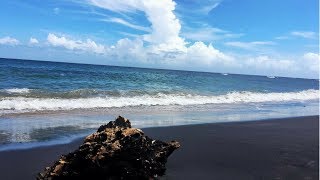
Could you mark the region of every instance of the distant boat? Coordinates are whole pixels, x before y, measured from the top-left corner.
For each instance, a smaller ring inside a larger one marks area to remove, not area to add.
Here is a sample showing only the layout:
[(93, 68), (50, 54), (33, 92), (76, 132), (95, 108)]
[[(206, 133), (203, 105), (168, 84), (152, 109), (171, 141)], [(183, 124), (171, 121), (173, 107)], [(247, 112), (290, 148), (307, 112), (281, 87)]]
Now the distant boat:
[(222, 73), (222, 75), (225, 75), (226, 76), (230, 74), (226, 73)]
[(277, 77), (274, 76), (268, 76), (266, 77), (273, 79)]

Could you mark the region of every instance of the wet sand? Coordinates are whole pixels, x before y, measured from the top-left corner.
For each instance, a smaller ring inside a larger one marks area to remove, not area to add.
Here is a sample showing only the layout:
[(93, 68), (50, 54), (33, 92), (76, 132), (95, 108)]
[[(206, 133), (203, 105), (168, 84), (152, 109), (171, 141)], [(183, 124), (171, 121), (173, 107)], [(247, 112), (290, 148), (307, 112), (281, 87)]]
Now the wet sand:
[[(309, 116), (307, 117), (300, 117), (257, 121), (208, 124), (150, 128), (143, 129), (146, 134), (154, 138), (165, 140), (178, 140), (182, 146), (170, 156), (167, 165), (167, 175), (161, 179), (194, 179), (243, 180), (271, 179), (278, 180), (286, 179), (295, 180), (319, 180), (319, 116)], [(15, 179), (35, 179), (36, 174), (47, 166), (51, 165), (61, 154), (65, 154), (77, 148), (81, 144), (82, 138), (69, 144), (35, 148), (31, 149), (0, 152), (0, 179), (6, 180)]]

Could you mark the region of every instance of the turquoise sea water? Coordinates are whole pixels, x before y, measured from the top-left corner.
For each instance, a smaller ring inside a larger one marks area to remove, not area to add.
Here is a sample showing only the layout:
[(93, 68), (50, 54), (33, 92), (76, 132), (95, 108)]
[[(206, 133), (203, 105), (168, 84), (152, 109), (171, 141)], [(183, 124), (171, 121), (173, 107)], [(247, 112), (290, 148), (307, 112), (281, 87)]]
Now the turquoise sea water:
[(21, 142), (23, 147), (62, 142), (87, 134), (95, 129), (101, 124), (113, 119), (120, 114), (132, 119), (134, 125), (139, 127), (162, 126), (202, 123), (265, 119), (270, 118), (311, 115), (318, 115), (319, 85), (319, 79), (306, 79), (229, 74), (151, 69), (77, 64), (36, 61), (0, 59), (0, 144), (0, 148), (12, 147)]

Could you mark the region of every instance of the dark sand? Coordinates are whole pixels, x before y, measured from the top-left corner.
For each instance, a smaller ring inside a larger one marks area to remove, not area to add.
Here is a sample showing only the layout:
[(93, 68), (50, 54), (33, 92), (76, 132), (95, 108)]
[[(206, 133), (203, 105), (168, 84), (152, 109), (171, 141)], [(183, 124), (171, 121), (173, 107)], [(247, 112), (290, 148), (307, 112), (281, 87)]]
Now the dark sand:
[[(146, 134), (152, 137), (163, 140), (177, 140), (181, 143), (182, 147), (173, 153), (170, 157), (167, 164), (167, 175), (162, 179), (206, 179), (229, 180), (304, 180), (319, 179), (319, 116), (312, 116), (310, 117), (304, 117), (259, 121), (194, 125), (170, 127), (150, 128), (144, 130)], [(82, 140), (78, 140), (69, 144), (14, 151), (0, 152), (0, 180), (19, 179), (20, 180), (34, 179), (35, 175), (45, 167), (51, 165), (54, 160), (57, 160), (60, 154), (64, 154), (77, 148)]]

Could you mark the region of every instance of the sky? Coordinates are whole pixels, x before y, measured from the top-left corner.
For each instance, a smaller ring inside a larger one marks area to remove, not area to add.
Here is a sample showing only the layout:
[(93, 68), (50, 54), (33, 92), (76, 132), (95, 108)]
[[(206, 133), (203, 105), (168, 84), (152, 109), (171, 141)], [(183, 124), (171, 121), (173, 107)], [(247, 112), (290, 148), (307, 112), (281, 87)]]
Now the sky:
[(71, 0), (0, 0), (0, 57), (80, 63), (156, 68), (214, 72), (310, 78), (319, 78), (319, 0), (205, 0)]

